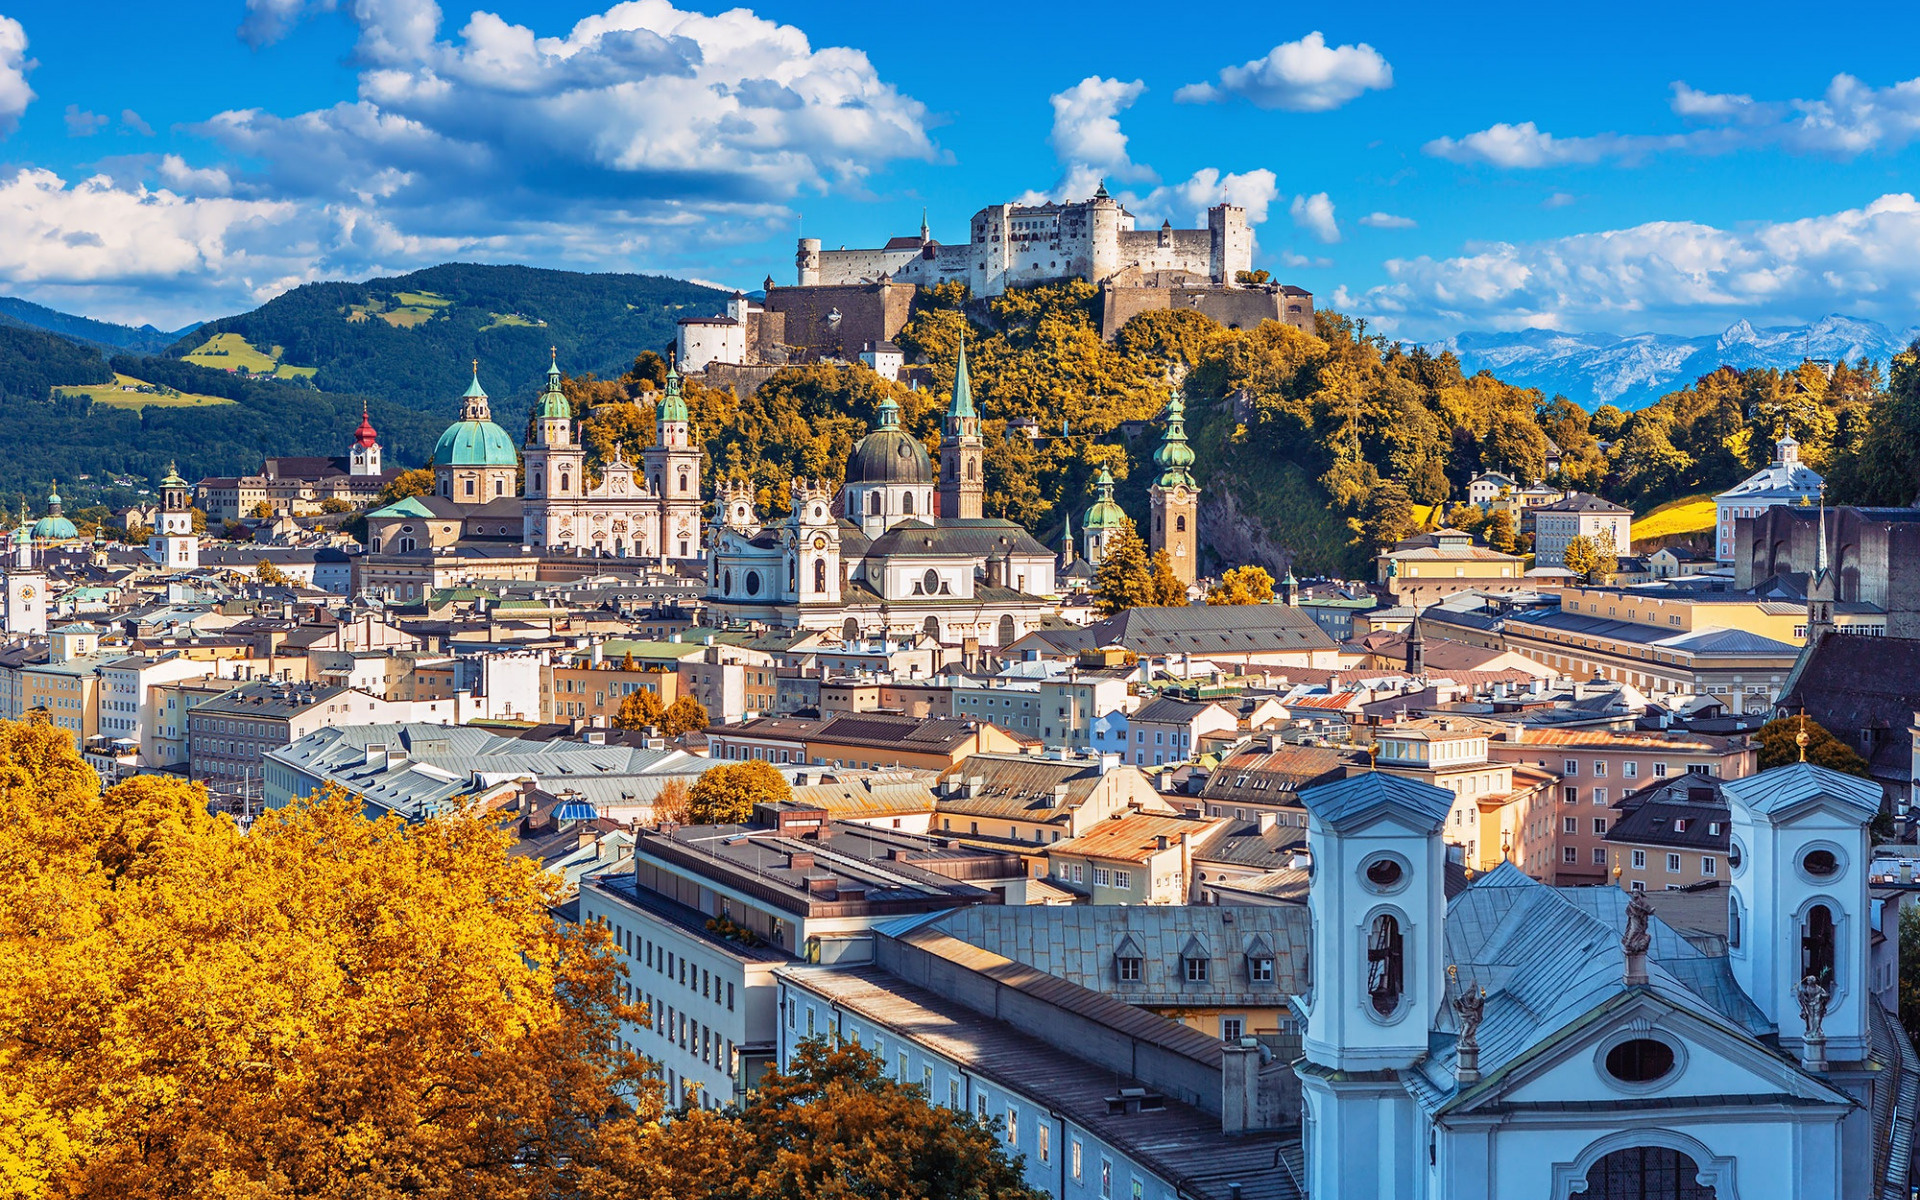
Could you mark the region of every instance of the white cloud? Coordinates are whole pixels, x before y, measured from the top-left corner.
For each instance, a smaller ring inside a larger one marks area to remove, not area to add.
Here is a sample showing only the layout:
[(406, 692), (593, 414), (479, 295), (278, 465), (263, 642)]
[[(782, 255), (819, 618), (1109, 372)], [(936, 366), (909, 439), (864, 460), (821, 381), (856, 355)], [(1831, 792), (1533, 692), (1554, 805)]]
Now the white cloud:
[(159, 177), (169, 189), (201, 196), (225, 196), (231, 194), (233, 187), (231, 179), (227, 172), (218, 168), (192, 168), (180, 155), (168, 154), (162, 157), (157, 172)]
[(1280, 255), (1280, 265), (1290, 269), (1325, 269), (1333, 266), (1333, 259), (1326, 257), (1314, 257), (1302, 255), (1289, 248), (1282, 251)]
[(154, 135), (152, 127), (133, 110), (129, 108), (123, 110), (119, 117), (124, 128), (129, 131), (144, 136), (150, 137)]
[(74, 104), (68, 104), (65, 110), (64, 119), (69, 137), (91, 137), (110, 120), (107, 116), (83, 110)]
[(0, 16), (0, 137), (11, 134), (35, 94), (26, 81), (26, 74), (38, 64), (26, 57), (27, 39), (23, 26), (13, 18)]
[(1411, 229), (1417, 227), (1417, 222), (1412, 218), (1376, 211), (1359, 218), (1358, 223), (1367, 227), (1383, 229)]
[(1569, 192), (1557, 191), (1550, 194), (1541, 201), (1541, 208), (1554, 209), (1569, 206), (1577, 202), (1577, 197)]
[(1299, 195), (1293, 199), (1289, 212), (1295, 226), (1308, 232), (1323, 243), (1331, 244), (1340, 241), (1341, 234), (1336, 221), (1334, 207), (1327, 193), (1322, 192), (1311, 195)]
[(1822, 98), (1762, 102), (1747, 94), (1704, 92), (1678, 80), (1671, 85), (1670, 110), (1695, 127), (1681, 134), (1603, 134), (1564, 137), (1540, 130), (1534, 122), (1500, 123), (1459, 138), (1441, 137), (1426, 144), (1425, 153), (1454, 161), (1515, 169), (1614, 162), (1634, 163), (1657, 153), (1723, 153), (1742, 149), (1779, 148), (1790, 153), (1848, 159), (1867, 153), (1897, 151), (1920, 139), (1920, 77), (1878, 89), (1848, 74), (1835, 75)]
[(246, 14), (238, 31), (240, 37), (250, 45), (258, 48), (282, 38), (304, 17), (315, 12), (332, 10), (335, 6), (332, 0), (246, 0)]
[(1318, 30), (1296, 41), (1276, 45), (1266, 56), (1220, 70), (1218, 83), (1196, 83), (1180, 88), (1173, 97), (1180, 103), (1209, 103), (1239, 96), (1261, 108), (1311, 112), (1334, 110), (1370, 90), (1383, 90), (1392, 87), (1392, 66), (1367, 43), (1329, 47)]
[(1271, 206), (1279, 197), (1276, 175), (1271, 170), (1257, 169), (1248, 172), (1223, 174), (1217, 168), (1203, 168), (1182, 182), (1159, 186), (1144, 195), (1122, 194), (1122, 202), (1146, 224), (1157, 218), (1176, 220), (1198, 227), (1206, 225), (1206, 210), (1218, 204), (1233, 204), (1246, 210), (1249, 225), (1258, 225), (1266, 221)]
[(1906, 326), (1920, 300), (1920, 202), (1903, 193), (1885, 195), (1860, 208), (1796, 220), (1725, 229), (1694, 222), (1660, 222), (1536, 242), (1471, 245), (1459, 257), (1396, 259), (1385, 264), (1392, 282), (1350, 298), (1355, 311), (1381, 320), (1383, 329), (1432, 334), (1471, 327), (1562, 329), (1675, 326), (1693, 328), (1709, 319), (1797, 317), (1838, 307)]
[(1121, 129), (1117, 114), (1130, 106), (1147, 89), (1141, 80), (1127, 81), (1091, 75), (1073, 87), (1049, 97), (1054, 114), (1050, 141), (1057, 158), (1066, 168), (1075, 194), (1093, 190), (1085, 185), (1089, 175), (1125, 181), (1153, 181), (1158, 178), (1151, 169), (1130, 161), (1127, 136)]

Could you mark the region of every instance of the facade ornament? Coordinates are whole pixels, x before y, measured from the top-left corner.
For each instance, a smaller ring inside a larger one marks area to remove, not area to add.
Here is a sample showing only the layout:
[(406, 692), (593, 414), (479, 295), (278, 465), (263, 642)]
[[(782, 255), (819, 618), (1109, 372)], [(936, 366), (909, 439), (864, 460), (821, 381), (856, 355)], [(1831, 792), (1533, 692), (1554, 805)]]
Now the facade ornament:
[(1646, 955), (1652, 941), (1648, 921), (1655, 909), (1642, 892), (1634, 892), (1626, 908), (1627, 922), (1621, 943), (1626, 959), (1625, 982), (1627, 986), (1643, 986), (1647, 984)]
[(1794, 989), (1794, 995), (1798, 1002), (1807, 1040), (1824, 1042), (1823, 1022), (1830, 998), (1830, 992), (1815, 975), (1806, 975)]
[[(1482, 1021), (1486, 995), (1484, 988), (1470, 982), (1452, 999), (1451, 1004), (1460, 1026), (1456, 1047), (1456, 1079), (1462, 1086), (1477, 1082), (1480, 1076), (1477, 1063), (1478, 1050), (1477, 1031)], [(1450, 964), (1447, 969), (1449, 985), (1458, 985), (1458, 967)]]

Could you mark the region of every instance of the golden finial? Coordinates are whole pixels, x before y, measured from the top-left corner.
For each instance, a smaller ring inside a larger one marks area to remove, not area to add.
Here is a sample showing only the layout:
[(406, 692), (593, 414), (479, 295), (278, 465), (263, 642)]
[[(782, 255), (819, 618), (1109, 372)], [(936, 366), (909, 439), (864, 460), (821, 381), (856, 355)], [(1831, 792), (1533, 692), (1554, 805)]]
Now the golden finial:
[(1615, 851), (1613, 857), (1612, 876), (1617, 883), (1622, 874), (1619, 852)]
[(471, 361), (474, 376), (477, 380), (477, 374), (478, 362), (477, 357), (469, 361)]
[(1806, 749), (1811, 740), (1805, 728), (1804, 708), (1798, 715), (1798, 728), (1794, 739), (1799, 751), (1799, 761), (1803, 763), (1806, 761)]
[(1457, 964), (1449, 964), (1446, 969), (1446, 973), (1450, 984), (1457, 982), (1457, 977), (1458, 973)]
[(1502, 832), (1501, 843), (1501, 852), (1503, 861), (1509, 861), (1511, 848), (1511, 829), (1504, 829)]
[(1369, 760), (1369, 772), (1377, 770), (1377, 764), (1379, 745), (1378, 741), (1371, 741), (1364, 746), (1364, 750), (1368, 754)]

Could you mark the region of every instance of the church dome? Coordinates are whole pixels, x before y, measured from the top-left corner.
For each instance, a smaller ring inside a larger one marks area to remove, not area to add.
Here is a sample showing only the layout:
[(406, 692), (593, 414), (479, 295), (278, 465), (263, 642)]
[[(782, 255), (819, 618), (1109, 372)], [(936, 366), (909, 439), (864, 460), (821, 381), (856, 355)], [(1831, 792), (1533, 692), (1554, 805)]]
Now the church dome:
[(40, 541), (60, 541), (76, 539), (80, 536), (75, 525), (62, 514), (62, 499), (55, 488), (47, 498), (48, 513), (33, 524), (32, 533), (34, 539)]
[(1103, 468), (1098, 481), (1098, 499), (1087, 512), (1083, 520), (1084, 528), (1097, 531), (1101, 530), (1118, 529), (1127, 523), (1128, 519), (1124, 511), (1112, 497), (1114, 485), (1109, 471)]
[(898, 406), (890, 398), (883, 400), (879, 410), (879, 427), (857, 442), (848, 462), (846, 483), (929, 484), (934, 483), (934, 471), (927, 451), (921, 442), (898, 426)]
[(476, 365), (476, 377), (463, 397), (464, 407), (462, 419), (449, 426), (435, 446), (432, 460), (437, 467), (493, 467), (512, 468), (518, 465), (518, 456), (511, 439), (501, 427), (491, 421), (486, 394), (478, 382)]

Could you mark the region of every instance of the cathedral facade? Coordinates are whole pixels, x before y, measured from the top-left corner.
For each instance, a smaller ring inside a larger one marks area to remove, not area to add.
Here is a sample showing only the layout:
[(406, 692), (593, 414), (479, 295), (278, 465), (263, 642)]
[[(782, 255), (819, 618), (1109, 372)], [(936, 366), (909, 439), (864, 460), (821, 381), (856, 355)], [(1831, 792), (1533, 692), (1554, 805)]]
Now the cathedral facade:
[(706, 595), (715, 620), (750, 619), (780, 626), (839, 630), (844, 638), (926, 633), (950, 644), (976, 640), (982, 646), (1008, 645), (1057, 611), (1056, 556), (1013, 522), (978, 516), (979, 423), (962, 359), (948, 411), (939, 480), (927, 449), (900, 426), (897, 405), (883, 399), (874, 429), (855, 446), (838, 493), (818, 480), (793, 480), (790, 516), (776, 525), (762, 525), (757, 516), (751, 484), (729, 482), (721, 491), (711, 533)]

